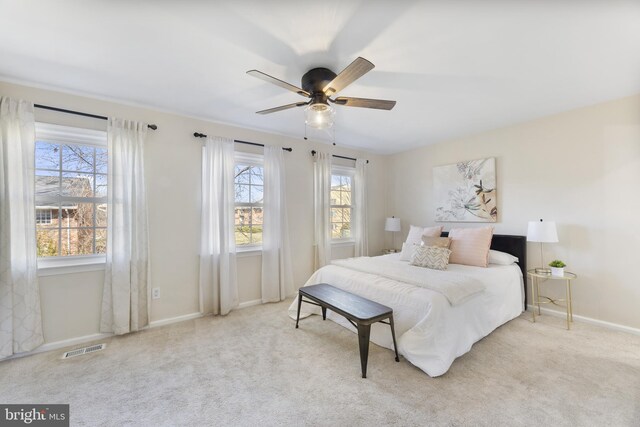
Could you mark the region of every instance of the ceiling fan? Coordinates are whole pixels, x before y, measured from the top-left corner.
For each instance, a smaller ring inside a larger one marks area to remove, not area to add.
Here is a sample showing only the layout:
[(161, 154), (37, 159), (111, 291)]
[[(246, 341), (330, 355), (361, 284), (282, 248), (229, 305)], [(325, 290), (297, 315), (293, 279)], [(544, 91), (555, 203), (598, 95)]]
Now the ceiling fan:
[(334, 95), (374, 68), (374, 64), (360, 56), (337, 75), (332, 71), (326, 68), (315, 68), (310, 70), (302, 76), (301, 83), (302, 88), (293, 85), (257, 70), (246, 71), (250, 75), (296, 93), (311, 100), (305, 102), (299, 102), (259, 111), (256, 114), (268, 114), (293, 108), (307, 106), (305, 109), (307, 125), (320, 129), (329, 127), (333, 125), (334, 110), (329, 103), (352, 107), (368, 108), (386, 110), (391, 110), (395, 105), (397, 101), (348, 97), (341, 97), (333, 98)]

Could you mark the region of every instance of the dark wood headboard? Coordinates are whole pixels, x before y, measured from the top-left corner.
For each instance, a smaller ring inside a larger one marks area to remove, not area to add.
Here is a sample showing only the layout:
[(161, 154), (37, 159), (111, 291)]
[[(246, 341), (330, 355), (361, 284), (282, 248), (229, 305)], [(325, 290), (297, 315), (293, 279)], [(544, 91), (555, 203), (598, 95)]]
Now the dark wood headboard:
[[(526, 257), (526, 236), (506, 235), (494, 234), (491, 243), (491, 249), (508, 253), (518, 258), (518, 264), (522, 272), (523, 276), (524, 289), (525, 307), (527, 307), (527, 288)], [(449, 232), (442, 232), (442, 237), (447, 237)]]

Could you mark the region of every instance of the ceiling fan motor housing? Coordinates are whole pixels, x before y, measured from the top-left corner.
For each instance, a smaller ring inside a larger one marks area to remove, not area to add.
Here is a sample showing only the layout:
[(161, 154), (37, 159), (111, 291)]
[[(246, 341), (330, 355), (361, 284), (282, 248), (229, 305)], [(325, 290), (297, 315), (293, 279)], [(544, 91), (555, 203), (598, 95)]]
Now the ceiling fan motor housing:
[(314, 68), (304, 74), (301, 80), (301, 85), (304, 90), (312, 94), (313, 103), (319, 102), (323, 103), (327, 103), (327, 95), (322, 90), (337, 76), (334, 72), (326, 68)]

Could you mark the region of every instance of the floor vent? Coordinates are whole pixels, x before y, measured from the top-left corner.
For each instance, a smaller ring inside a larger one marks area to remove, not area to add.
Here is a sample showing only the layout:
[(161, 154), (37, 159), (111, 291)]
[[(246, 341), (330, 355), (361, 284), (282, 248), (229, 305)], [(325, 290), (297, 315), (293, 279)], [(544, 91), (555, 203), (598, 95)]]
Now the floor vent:
[(102, 350), (106, 348), (106, 344), (105, 343), (89, 346), (78, 349), (72, 350), (64, 353), (62, 359), (65, 359), (86, 354), (91, 353)]

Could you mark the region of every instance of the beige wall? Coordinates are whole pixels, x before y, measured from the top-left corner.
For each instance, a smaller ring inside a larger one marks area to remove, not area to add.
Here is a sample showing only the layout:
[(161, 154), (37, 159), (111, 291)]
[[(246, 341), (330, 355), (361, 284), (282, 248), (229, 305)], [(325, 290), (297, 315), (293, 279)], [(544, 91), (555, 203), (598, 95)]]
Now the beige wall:
[[(161, 288), (161, 298), (152, 302), (151, 312), (152, 322), (198, 312), (198, 270), (201, 144), (192, 135), (194, 131), (272, 145), (293, 147), (293, 153), (286, 153), (288, 213), (294, 258), (294, 280), (300, 287), (312, 273), (313, 259), (313, 205), (312, 184), (313, 162), (310, 149), (330, 149), (327, 145), (204, 121), (147, 109), (41, 89), (0, 82), (0, 94), (44, 104), (109, 116), (116, 116), (158, 124), (159, 130), (149, 132), (145, 156), (148, 192), (151, 256), (151, 286)], [(45, 342), (54, 342), (97, 333), (102, 285), (102, 271), (40, 277)], [(370, 160), (369, 229), (370, 251), (380, 253), (384, 243), (383, 226), (386, 208), (386, 157), (335, 147), (333, 153), (355, 157), (365, 157)], [(238, 257), (239, 292), (241, 303), (260, 299), (260, 255)], [(99, 129), (106, 129), (106, 122), (36, 109), (36, 118), (41, 121)], [(354, 250), (352, 246), (335, 248), (335, 256), (351, 256)], [(253, 147), (239, 145), (238, 149), (252, 151)]]
[[(640, 283), (636, 270), (640, 245), (640, 200), (638, 187), (640, 183), (640, 95), (556, 115), (521, 124), (389, 156), (389, 176), (390, 214), (401, 217), (404, 237), (410, 224), (430, 225), (435, 223), (432, 184), (432, 167), (483, 157), (495, 157), (497, 166), (499, 219), (495, 226), (496, 233), (526, 235), (527, 221), (541, 218), (556, 221), (560, 243), (546, 245), (545, 259), (561, 258), (568, 264), (568, 270), (578, 274), (573, 296), (575, 314), (636, 328), (640, 328)], [(540, 264), (539, 246), (529, 243), (529, 268)], [(475, 226), (471, 224), (444, 223), (445, 228)], [(548, 291), (545, 284), (545, 293), (560, 296), (560, 292)]]
[[(638, 184), (640, 180), (640, 95), (610, 102), (391, 156), (381, 156), (335, 147), (335, 154), (362, 157), (371, 159), (368, 213), (370, 252), (376, 254), (391, 244), (391, 234), (383, 231), (385, 216), (394, 214), (403, 220), (403, 232), (396, 237), (396, 244), (406, 235), (409, 224), (434, 224), (431, 175), (433, 167), (463, 160), (492, 156), (496, 157), (499, 198), (499, 221), (495, 226), (498, 233), (525, 234), (527, 221), (542, 218), (557, 221), (560, 243), (547, 245), (546, 258), (562, 258), (579, 276), (574, 289), (575, 314), (640, 328), (640, 288), (634, 269), (640, 240)], [(198, 269), (200, 162), (200, 144), (191, 136), (194, 131), (275, 145), (293, 147), (295, 151), (286, 154), (288, 211), (294, 255), (294, 279), (298, 285), (303, 284), (312, 271), (313, 250), (312, 161), (309, 151), (314, 148), (327, 149), (326, 145), (214, 123), (153, 110), (57, 92), (0, 82), (0, 94), (56, 106), (156, 123), (160, 129), (149, 134), (146, 155), (153, 287), (161, 287), (162, 298), (152, 301), (152, 320), (157, 321), (198, 312)], [(97, 333), (102, 285), (102, 271), (40, 277), (45, 338), (48, 343)], [(243, 303), (260, 299), (260, 255), (238, 257), (240, 298)], [(42, 121), (100, 129), (106, 128), (103, 121), (37, 110), (37, 118)], [(334, 258), (352, 256), (353, 246), (334, 247)], [(529, 245), (529, 267), (539, 264), (538, 246)], [(471, 224), (445, 224), (446, 230), (453, 226), (475, 226)], [(251, 147), (238, 146), (251, 152)]]

